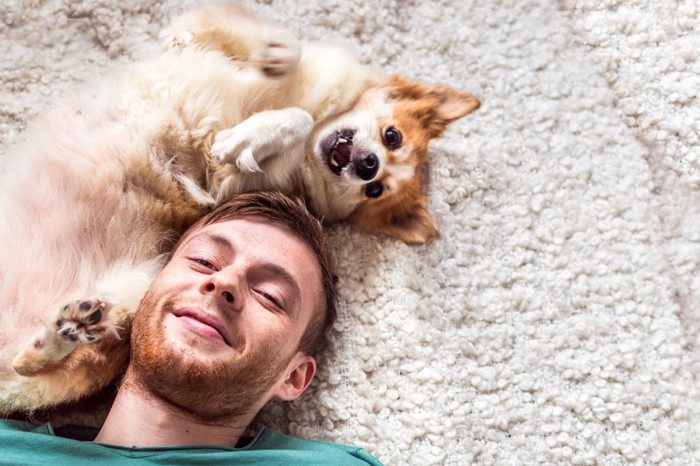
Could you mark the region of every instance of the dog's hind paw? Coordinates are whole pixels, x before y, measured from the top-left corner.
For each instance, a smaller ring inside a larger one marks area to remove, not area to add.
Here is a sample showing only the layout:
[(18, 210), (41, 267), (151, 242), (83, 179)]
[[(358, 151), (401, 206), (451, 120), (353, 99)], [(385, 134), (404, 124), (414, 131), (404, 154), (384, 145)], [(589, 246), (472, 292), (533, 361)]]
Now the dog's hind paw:
[(43, 328), (37, 336), (29, 342), (21, 352), (14, 358), (12, 365), (16, 372), (25, 376), (31, 376), (53, 367), (79, 345), (94, 342), (111, 332), (118, 337), (117, 327), (109, 318), (109, 311), (115, 306), (111, 303), (101, 299), (75, 301), (60, 308), (51, 326)]
[(58, 318), (55, 323), (59, 337), (74, 342), (89, 343), (93, 342), (102, 337), (110, 331), (117, 335), (116, 328), (114, 324), (108, 319), (108, 314), (113, 305), (102, 299), (95, 299), (93, 300), (81, 300), (75, 301), (63, 307), (60, 312)]

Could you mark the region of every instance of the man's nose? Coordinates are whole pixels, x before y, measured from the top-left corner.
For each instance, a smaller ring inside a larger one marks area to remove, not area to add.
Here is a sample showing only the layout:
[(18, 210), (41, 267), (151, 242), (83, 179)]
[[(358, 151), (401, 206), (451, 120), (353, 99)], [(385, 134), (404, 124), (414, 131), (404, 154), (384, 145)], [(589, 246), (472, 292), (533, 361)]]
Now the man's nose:
[(223, 274), (222, 271), (209, 275), (202, 285), (201, 290), (203, 294), (212, 296), (222, 305), (229, 307), (238, 307), (242, 302), (242, 295), (239, 289), (238, 280), (230, 274)]

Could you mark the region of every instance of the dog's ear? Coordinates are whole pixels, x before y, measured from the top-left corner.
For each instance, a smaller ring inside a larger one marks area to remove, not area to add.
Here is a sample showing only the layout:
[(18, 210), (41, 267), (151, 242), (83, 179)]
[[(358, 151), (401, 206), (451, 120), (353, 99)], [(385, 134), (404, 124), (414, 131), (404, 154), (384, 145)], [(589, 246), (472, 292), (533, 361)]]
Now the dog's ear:
[(478, 109), (480, 105), (479, 99), (470, 93), (464, 92), (445, 85), (433, 85), (428, 87), (429, 95), (434, 98), (437, 103), (435, 110), (435, 117), (444, 127), (456, 120)]
[(480, 102), (477, 97), (469, 93), (461, 91), (445, 85), (427, 85), (397, 76), (392, 76), (387, 81), (387, 86), (389, 90), (389, 97), (397, 102), (411, 118), (421, 122), (423, 127), (427, 129), (429, 138), (439, 137), (449, 124), (479, 108)]
[(401, 212), (394, 209), (370, 209), (357, 211), (350, 217), (350, 221), (371, 233), (390, 236), (399, 239), (408, 244), (424, 244), (438, 237), (439, 233), (434, 221), (426, 206), (425, 198), (417, 199), (410, 205), (405, 205)]
[(418, 204), (411, 210), (391, 219), (391, 224), (386, 228), (387, 233), (409, 244), (424, 244), (440, 236), (432, 216), (424, 205)]

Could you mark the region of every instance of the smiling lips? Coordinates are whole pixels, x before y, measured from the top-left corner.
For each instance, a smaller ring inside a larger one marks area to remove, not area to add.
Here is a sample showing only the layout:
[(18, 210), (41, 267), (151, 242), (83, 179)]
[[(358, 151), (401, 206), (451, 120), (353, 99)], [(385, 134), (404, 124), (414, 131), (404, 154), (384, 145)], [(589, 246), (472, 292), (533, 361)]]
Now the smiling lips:
[(173, 315), (181, 321), (184, 327), (193, 332), (205, 337), (220, 341), (226, 345), (231, 346), (230, 338), (225, 327), (219, 318), (207, 313), (200, 309), (196, 308), (181, 308), (173, 311)]

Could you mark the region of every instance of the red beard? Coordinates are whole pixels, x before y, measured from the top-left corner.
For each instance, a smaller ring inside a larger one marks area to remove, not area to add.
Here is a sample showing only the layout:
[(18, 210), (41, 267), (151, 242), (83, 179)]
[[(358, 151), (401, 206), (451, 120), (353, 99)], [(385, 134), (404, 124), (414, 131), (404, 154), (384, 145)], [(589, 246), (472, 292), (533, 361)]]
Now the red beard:
[[(173, 300), (167, 300), (159, 310), (157, 293), (152, 286), (140, 304), (134, 319), (131, 337), (131, 383), (162, 401), (203, 422), (212, 423), (225, 422), (253, 413), (261, 407), (263, 397), (279, 378), (294, 355), (283, 355), (276, 344), (267, 340), (256, 345), (248, 355), (232, 361), (201, 361), (185, 355), (165, 343), (164, 321), (176, 304)], [(246, 342), (233, 326), (229, 325), (232, 346), (238, 351)]]

